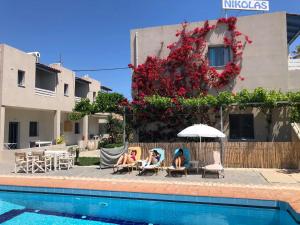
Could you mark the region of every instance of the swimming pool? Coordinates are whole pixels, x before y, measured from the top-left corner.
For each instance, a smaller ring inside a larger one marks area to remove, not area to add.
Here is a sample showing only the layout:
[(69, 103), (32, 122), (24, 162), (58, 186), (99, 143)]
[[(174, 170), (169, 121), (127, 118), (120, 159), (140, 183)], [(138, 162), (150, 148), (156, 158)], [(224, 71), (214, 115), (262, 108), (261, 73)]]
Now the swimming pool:
[(4, 225), (20, 224), (25, 225), (40, 224), (44, 225), (49, 224), (59, 224), (74, 225), (78, 224), (87, 225), (111, 225), (115, 224), (134, 225), (156, 224), (165, 225), (258, 225), (293, 225), (300, 224), (298, 216), (286, 203), (275, 201), (266, 201), (242, 199), (219, 198), (152, 194), (120, 192), (98, 191), (74, 189), (59, 189), (26, 187), (6, 186), (0, 186), (0, 223)]

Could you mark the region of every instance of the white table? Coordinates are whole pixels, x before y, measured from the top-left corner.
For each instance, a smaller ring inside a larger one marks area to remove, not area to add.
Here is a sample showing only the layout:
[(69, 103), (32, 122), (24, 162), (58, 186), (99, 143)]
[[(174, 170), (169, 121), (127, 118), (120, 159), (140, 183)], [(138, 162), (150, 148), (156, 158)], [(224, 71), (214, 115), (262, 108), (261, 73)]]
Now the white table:
[(37, 146), (38, 147), (44, 146), (48, 146), (52, 145), (52, 141), (36, 141), (35, 143)]
[(68, 153), (68, 151), (64, 150), (46, 150), (45, 153), (47, 155), (53, 157), (54, 161), (54, 171), (58, 170), (57, 169), (58, 163), (58, 158), (60, 155)]

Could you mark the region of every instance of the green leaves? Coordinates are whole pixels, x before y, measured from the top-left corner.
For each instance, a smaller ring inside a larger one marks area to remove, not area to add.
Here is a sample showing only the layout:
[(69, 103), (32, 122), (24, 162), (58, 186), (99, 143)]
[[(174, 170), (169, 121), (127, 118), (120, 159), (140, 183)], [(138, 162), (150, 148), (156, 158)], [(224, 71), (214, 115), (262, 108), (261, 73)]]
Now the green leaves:
[(82, 99), (78, 102), (75, 105), (74, 111), (79, 112), (80, 112), (86, 115), (90, 114), (93, 110), (93, 105), (91, 104), (89, 99), (88, 98), (84, 98)]
[(69, 113), (68, 115), (68, 119), (72, 121), (77, 121), (83, 118), (85, 115), (84, 113), (78, 112), (72, 111), (74, 112)]
[(96, 98), (96, 100), (94, 104), (93, 110), (94, 114), (96, 112), (108, 112), (121, 113), (121, 108), (120, 110), (119, 104), (121, 101), (125, 99), (126, 98), (122, 95), (118, 93), (105, 93), (99, 92)]
[(155, 108), (166, 109), (173, 106), (173, 104), (172, 99), (168, 97), (164, 97), (157, 95), (152, 95), (154, 96), (149, 96), (144, 98), (145, 102), (150, 103), (148, 104), (157, 107)]
[(86, 115), (94, 114), (99, 112), (104, 113), (122, 113), (122, 109), (120, 107), (120, 102), (126, 98), (122, 95), (117, 93), (105, 93), (99, 92), (96, 98), (96, 102), (91, 103), (89, 99), (85, 98), (80, 101), (76, 103), (72, 113), (71, 112), (68, 116), (69, 120), (75, 121), (79, 120), (85, 116)]
[(210, 107), (217, 107), (221, 106), (225, 107), (234, 104), (238, 106), (242, 109), (248, 106), (253, 106), (260, 108), (264, 110), (272, 109), (279, 106), (283, 104), (287, 105), (292, 105), (297, 102), (300, 103), (300, 92), (292, 93), (282, 93), (281, 91), (269, 90), (264, 89), (260, 87), (253, 90), (252, 92), (246, 89), (244, 89), (239, 92), (235, 94), (231, 92), (227, 91), (221, 92), (216, 96), (210, 95), (201, 96), (196, 98), (186, 98), (180, 97), (176, 99), (174, 98), (158, 96), (159, 95), (148, 96), (144, 98), (144, 105), (151, 106), (158, 109), (168, 109), (174, 107), (192, 108), (191, 107), (197, 108), (205, 106)]
[(295, 107), (291, 107), (290, 116), (290, 122), (293, 122), (300, 123), (300, 106), (293, 106)]

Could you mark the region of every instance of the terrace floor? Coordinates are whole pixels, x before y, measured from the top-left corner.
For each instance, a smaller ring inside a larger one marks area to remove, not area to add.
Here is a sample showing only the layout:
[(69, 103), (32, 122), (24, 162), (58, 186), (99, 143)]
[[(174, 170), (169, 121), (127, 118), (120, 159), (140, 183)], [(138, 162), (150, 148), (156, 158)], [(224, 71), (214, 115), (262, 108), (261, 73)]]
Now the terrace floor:
[(188, 176), (181, 175), (168, 177), (166, 171), (159, 171), (158, 175), (150, 173), (140, 177), (136, 171), (113, 174), (112, 169), (104, 169), (100, 170), (98, 166), (82, 167), (76, 166), (70, 170), (52, 171), (47, 173), (31, 174), (14, 173), (14, 164), (12, 160), (4, 160), (0, 158), (0, 185), (11, 185), (28, 186), (62, 188), (73, 188), (102, 190), (169, 194), (177, 194), (201, 196), (227, 197), (278, 200), (289, 202), (292, 207), (300, 214), (300, 171), (290, 171), (274, 169), (247, 169), (225, 168), (225, 178), (218, 179), (215, 175), (211, 175), (206, 178), (202, 178), (201, 174), (190, 173)]
[[(225, 168), (225, 178), (218, 179), (216, 175), (212, 174), (208, 174), (206, 178), (202, 178), (202, 175), (192, 171), (186, 176), (182, 174), (175, 174), (175, 176), (167, 176), (167, 171), (159, 171), (158, 176), (150, 172), (143, 175), (144, 176), (139, 176), (137, 171), (134, 170), (131, 174), (125, 171), (118, 173), (113, 173), (113, 169), (99, 169), (99, 166), (76, 166), (69, 170), (63, 170), (51, 171), (46, 173), (30, 174), (19, 173), (17, 174), (14, 173), (14, 152), (2, 152), (2, 156), (0, 153), (0, 176), (37, 177), (47, 177), (63, 179), (72, 179), (76, 178), (83, 179), (91, 179), (132, 181), (134, 181), (168, 183), (178, 183), (216, 185), (224, 186), (225, 185), (246, 186), (257, 187), (263, 186), (281, 188), (295, 188), (300, 190), (300, 171), (291, 171), (275, 169), (236, 168)], [(95, 154), (93, 151), (86, 153), (90, 154)], [(86, 155), (86, 157), (96, 156), (94, 155)]]

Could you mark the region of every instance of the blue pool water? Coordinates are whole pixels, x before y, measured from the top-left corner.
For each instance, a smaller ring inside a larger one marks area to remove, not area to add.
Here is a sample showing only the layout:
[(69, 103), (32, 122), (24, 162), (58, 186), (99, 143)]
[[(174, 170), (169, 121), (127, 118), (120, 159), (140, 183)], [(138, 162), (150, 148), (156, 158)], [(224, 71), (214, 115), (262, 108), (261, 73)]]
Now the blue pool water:
[(0, 223), (4, 225), (32, 225), (36, 224), (41, 225), (57, 225), (61, 224), (70, 225), (111, 225), (115, 224), (134, 225), (158, 224), (163, 225), (299, 225), (296, 221), (286, 209), (281, 209), (276, 202), (270, 202), (259, 204), (259, 207), (254, 206), (249, 199), (249, 205), (238, 206), (237, 199), (230, 204), (226, 204), (220, 199), (215, 199), (213, 204), (194, 202), (192, 197), (183, 201), (170, 200), (170, 196), (166, 199), (161, 195), (157, 195), (157, 199), (153, 199), (154, 195), (149, 199), (143, 199), (141, 195), (130, 194), (133, 198), (123, 197), (118, 193), (112, 194), (112, 191), (106, 194), (111, 197), (105, 197), (71, 194), (62, 194), (34, 193), (15, 191), (0, 191)]

